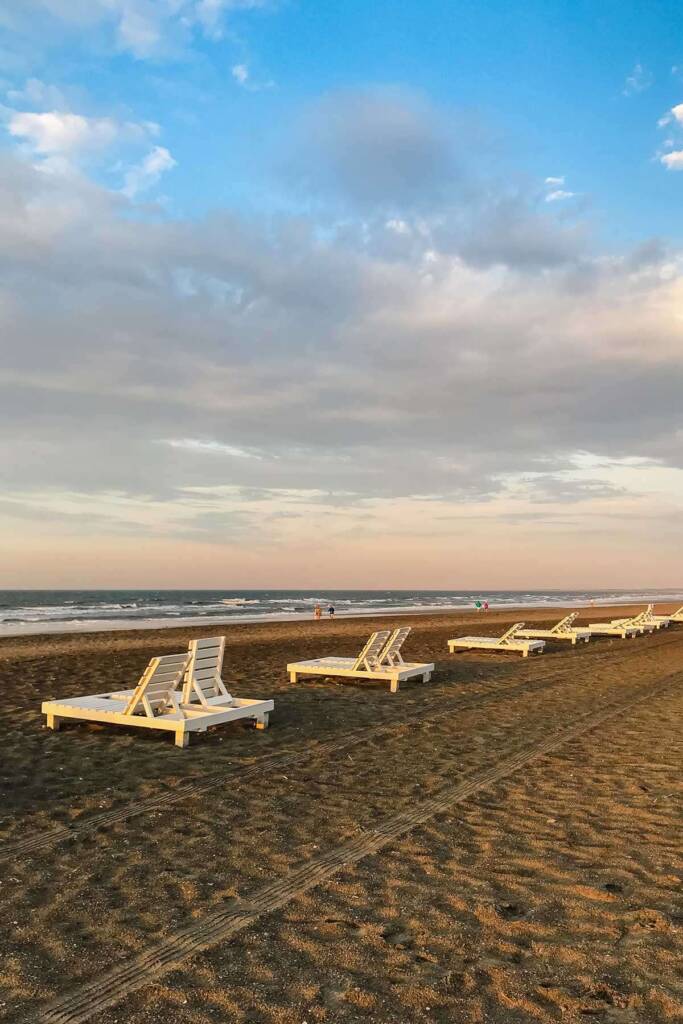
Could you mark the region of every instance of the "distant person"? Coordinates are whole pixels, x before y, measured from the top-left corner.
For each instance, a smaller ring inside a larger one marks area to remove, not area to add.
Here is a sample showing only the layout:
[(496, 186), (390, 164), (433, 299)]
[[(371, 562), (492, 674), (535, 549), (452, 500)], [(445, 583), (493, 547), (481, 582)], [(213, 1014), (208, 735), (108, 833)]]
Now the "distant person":
[(488, 601), (484, 601), (483, 604), (483, 606), (484, 612), (488, 612), (489, 608), (489, 604)]
[(328, 606), (328, 615), (330, 619), (334, 618), (335, 613), (335, 609), (333, 605)]
[(478, 612), (482, 610), (482, 605), (481, 601), (477, 600), (476, 602), (475, 600), (475, 607), (477, 611)]
[(321, 620), (322, 610), (320, 605), (316, 605), (314, 611), (314, 617), (316, 621), (317, 621)]

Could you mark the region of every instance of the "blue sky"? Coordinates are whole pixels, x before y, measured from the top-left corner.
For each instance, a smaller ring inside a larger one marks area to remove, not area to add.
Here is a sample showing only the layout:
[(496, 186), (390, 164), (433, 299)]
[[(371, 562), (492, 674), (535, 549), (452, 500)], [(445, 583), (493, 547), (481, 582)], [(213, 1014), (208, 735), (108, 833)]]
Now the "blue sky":
[(679, 213), (683, 176), (683, 21), (679, 3), (402, 2), (275, 0), (0, 0), (0, 428), (5, 442), (0, 450), (0, 586), (483, 587), (679, 586), (683, 505), (683, 226)]
[[(142, 52), (117, 41), (115, 19), (45, 18), (41, 29), (34, 19), (5, 34), (5, 48), (14, 54), (2, 73), (6, 83), (18, 90), (29, 75), (49, 82), (73, 98), (81, 112), (158, 123), (161, 142), (178, 162), (162, 189), (178, 212), (192, 214), (223, 204), (290, 206), (298, 197), (284, 194), (278, 172), (283, 143), (309, 101), (338, 89), (393, 85), (419, 92), (447, 115), (466, 115), (480, 125), (480, 160), (492, 176), (525, 180), (529, 187), (539, 186), (547, 176), (565, 177), (566, 185), (591, 212), (592, 229), (611, 242), (628, 243), (648, 235), (680, 239), (683, 226), (672, 214), (679, 197), (683, 176), (667, 172), (656, 158), (666, 138), (657, 121), (683, 98), (683, 48), (683, 14), (678, 3), (499, 2), (482, 3), (447, 0), (397, 3), (350, 0), (340, 3), (287, 0), (224, 11), (212, 33), (194, 29), (183, 36), (171, 18), (158, 28), (159, 41)], [(232, 71), (243, 65), (249, 76), (241, 86)]]

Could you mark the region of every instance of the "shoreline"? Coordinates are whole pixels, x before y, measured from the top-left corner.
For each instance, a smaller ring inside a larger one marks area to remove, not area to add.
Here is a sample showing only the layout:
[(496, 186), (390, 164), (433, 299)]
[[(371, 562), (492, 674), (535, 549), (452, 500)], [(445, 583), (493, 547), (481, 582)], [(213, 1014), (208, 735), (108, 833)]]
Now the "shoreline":
[[(311, 612), (275, 613), (246, 614), (229, 618), (222, 616), (186, 616), (137, 619), (100, 619), (89, 621), (76, 620), (72, 621), (7, 623), (0, 625), (0, 640), (12, 638), (122, 632), (155, 631), (177, 628), (199, 628), (205, 625), (225, 628), (243, 625), (314, 622)], [(604, 612), (612, 607), (641, 609), (640, 605), (651, 603), (646, 600), (635, 601), (631, 597), (621, 600), (610, 598), (598, 598), (592, 603), (562, 601), (539, 604), (491, 604), (488, 611), (476, 610), (473, 605), (451, 605), (382, 607), (364, 610), (338, 611), (332, 619), (323, 614), (323, 622), (398, 616), (471, 615), (475, 619), (499, 618), (503, 614), (523, 611), (536, 616), (544, 611), (571, 610), (581, 609), (586, 614)], [(656, 601), (655, 613), (665, 613), (677, 606), (677, 601), (670, 598)]]

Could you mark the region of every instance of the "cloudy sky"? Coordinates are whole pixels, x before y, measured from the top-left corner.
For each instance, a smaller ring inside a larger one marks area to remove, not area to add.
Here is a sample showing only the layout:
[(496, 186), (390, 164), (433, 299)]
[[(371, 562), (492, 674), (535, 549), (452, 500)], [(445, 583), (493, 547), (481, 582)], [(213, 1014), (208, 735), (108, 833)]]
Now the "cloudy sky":
[(683, 11), (678, 0), (646, 5), (634, 0), (402, 0), (37, 0), (0, 0), (0, 586), (388, 587), (679, 586), (683, 576)]

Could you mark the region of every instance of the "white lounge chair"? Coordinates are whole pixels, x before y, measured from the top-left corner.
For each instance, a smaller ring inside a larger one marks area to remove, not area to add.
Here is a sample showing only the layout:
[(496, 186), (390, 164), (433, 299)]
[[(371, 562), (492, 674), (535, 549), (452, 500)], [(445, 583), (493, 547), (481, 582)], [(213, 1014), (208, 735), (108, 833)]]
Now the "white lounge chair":
[(647, 618), (652, 612), (654, 606), (650, 603), (645, 610), (634, 616), (613, 620), (617, 624), (627, 624), (635, 626), (641, 634), (646, 632), (650, 634), (661, 627)]
[(522, 629), (517, 632), (516, 637), (531, 639), (546, 639), (550, 641), (567, 641), (576, 646), (578, 641), (588, 642), (590, 638), (590, 630), (586, 628), (577, 628), (572, 625), (580, 613), (576, 612), (568, 615), (562, 619), (554, 626), (549, 629)]
[(668, 628), (671, 620), (671, 616), (659, 615), (654, 613), (654, 604), (649, 604), (644, 612), (640, 613), (639, 619), (643, 622), (651, 624), (657, 629)]
[(291, 683), (296, 683), (301, 675), (310, 675), (381, 680), (390, 682), (390, 693), (398, 692), (400, 682), (420, 675), (425, 682), (429, 681), (435, 665), (426, 663), (407, 663), (403, 661), (400, 651), (410, 631), (410, 627), (402, 627), (393, 631), (385, 630), (378, 631), (372, 634), (359, 654), (356, 658), (334, 657), (316, 659), (288, 664), (287, 669)]
[(513, 625), (501, 637), (482, 637), (470, 636), (453, 639), (448, 641), (449, 652), (453, 653), (458, 650), (474, 649), (479, 650), (493, 650), (501, 652), (520, 652), (525, 657), (534, 652), (542, 653), (545, 646), (545, 639), (529, 639), (519, 638), (520, 631), (524, 626), (524, 622), (520, 622)]
[(208, 711), (219, 709), (228, 709), (234, 712), (233, 719), (246, 718), (253, 718), (257, 729), (264, 729), (268, 727), (269, 713), (275, 707), (272, 700), (233, 697), (228, 691), (222, 679), (222, 671), (225, 643), (225, 636), (191, 640), (189, 646), (190, 661), (185, 673), (182, 696), (184, 706), (190, 706), (195, 702)]
[(641, 634), (644, 631), (638, 625), (634, 624), (628, 620), (613, 620), (608, 622), (590, 623), (588, 627), (591, 635), (602, 635), (619, 637), (622, 639), (633, 638)]
[(683, 605), (678, 610), (674, 612), (668, 617), (671, 622), (679, 623), (683, 623)]
[(42, 702), (42, 711), (46, 716), (48, 728), (58, 730), (63, 718), (173, 731), (177, 747), (187, 747), (190, 732), (204, 732), (208, 727), (246, 716), (233, 708), (212, 706), (210, 710), (182, 703), (178, 689), (190, 664), (191, 654), (185, 653), (152, 658), (135, 690), (122, 693), (105, 693)]

